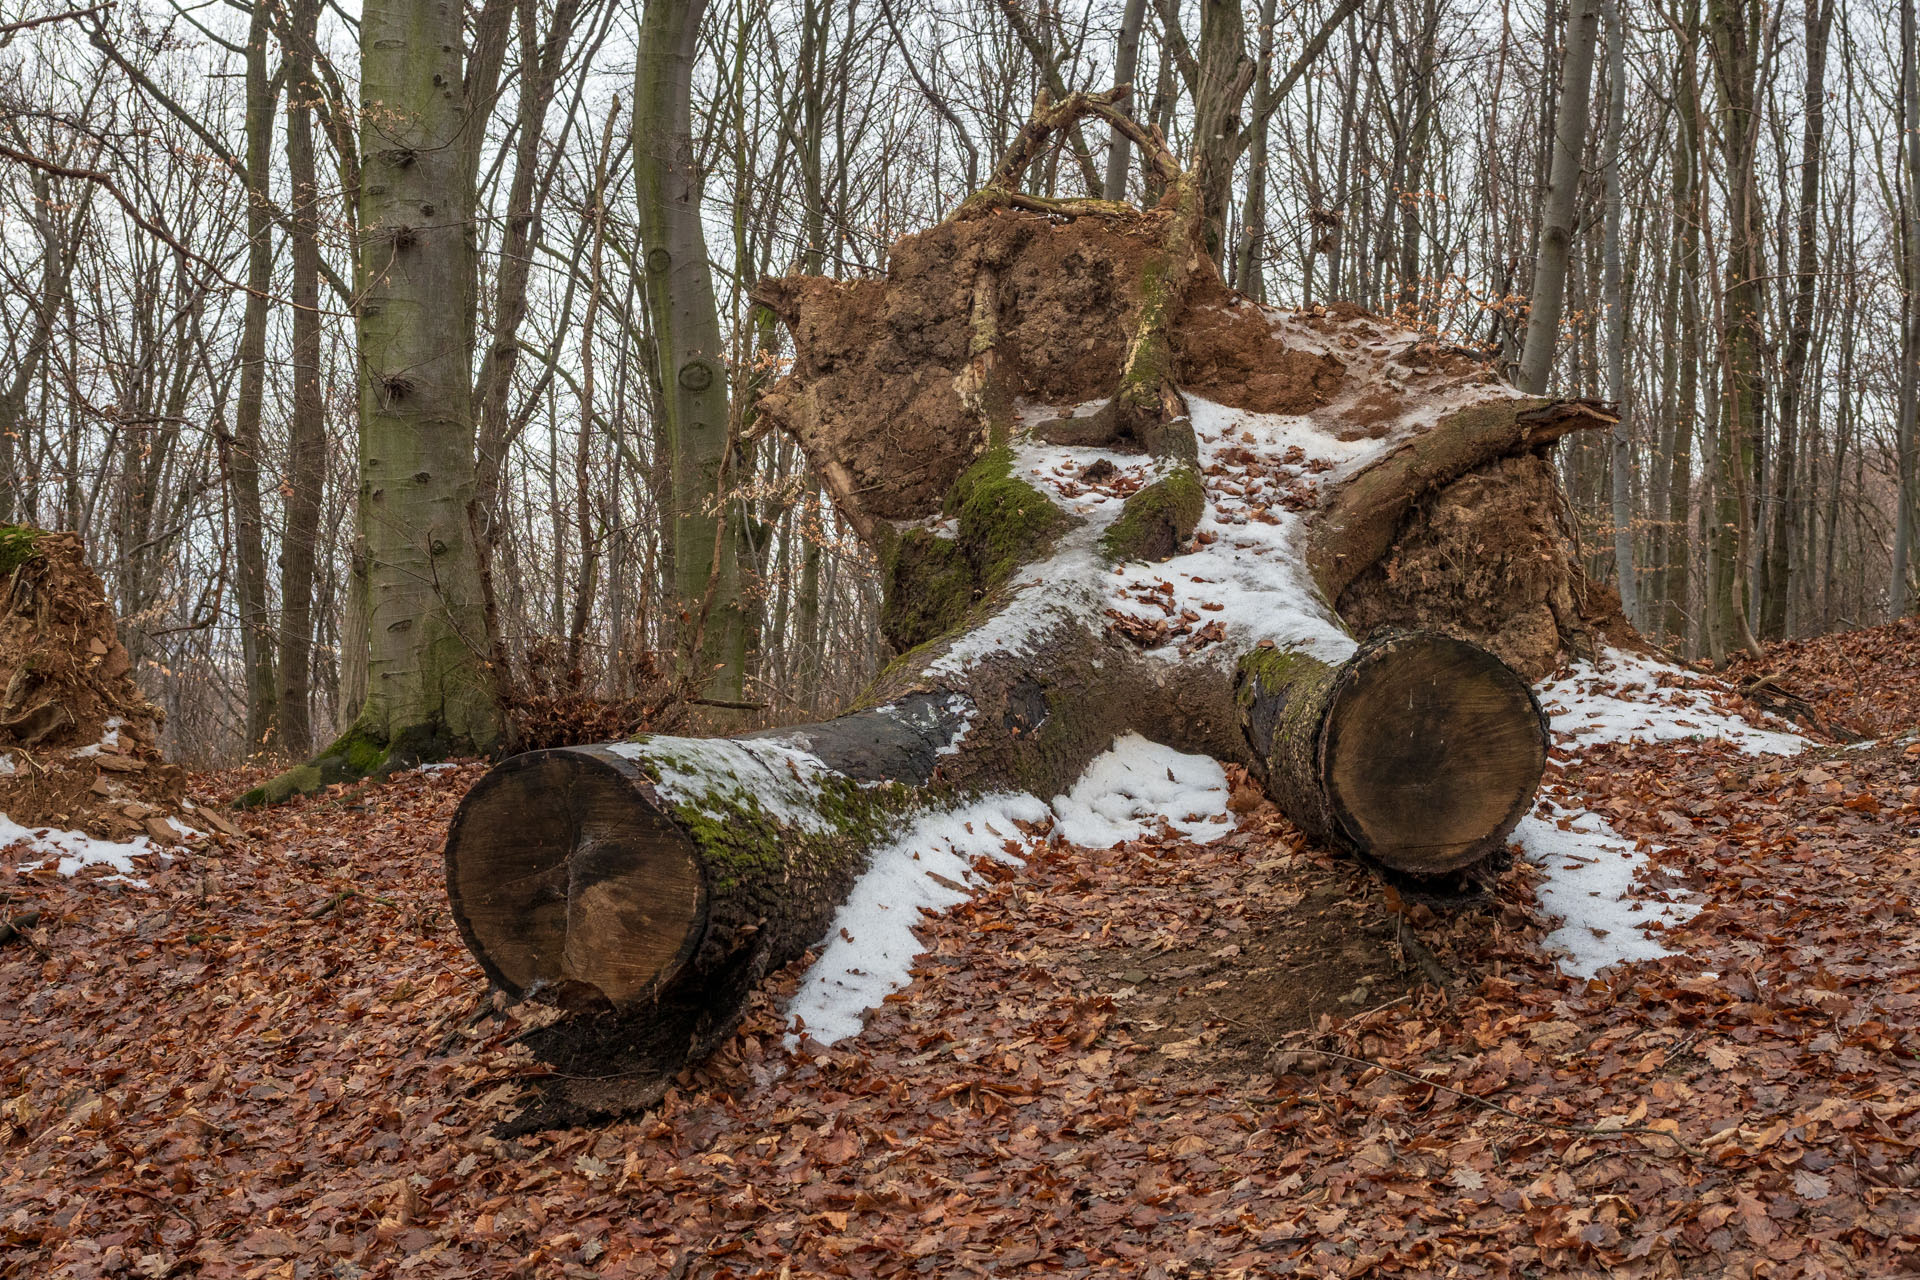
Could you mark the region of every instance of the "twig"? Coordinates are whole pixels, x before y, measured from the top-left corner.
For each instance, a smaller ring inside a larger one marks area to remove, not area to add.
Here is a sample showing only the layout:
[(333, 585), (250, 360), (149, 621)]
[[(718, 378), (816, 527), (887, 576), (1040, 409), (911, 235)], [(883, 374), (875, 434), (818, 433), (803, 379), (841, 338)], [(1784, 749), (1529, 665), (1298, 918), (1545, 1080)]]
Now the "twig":
[(116, 6), (109, 3), (81, 9), (60, 12), (0, 25), (0, 47), (4, 47), (18, 33), (52, 23), (82, 18), (104, 13)]
[(1444, 992), (1448, 987), (1448, 974), (1431, 951), (1421, 942), (1407, 924), (1405, 912), (1396, 913), (1396, 941), (1402, 952), (1403, 960), (1410, 957), (1433, 984)]
[(27, 935), (27, 931), (37, 925), (40, 917), (38, 911), (31, 911), (0, 922), (0, 946), (4, 946), (17, 938), (26, 941), (31, 945), (33, 941)]

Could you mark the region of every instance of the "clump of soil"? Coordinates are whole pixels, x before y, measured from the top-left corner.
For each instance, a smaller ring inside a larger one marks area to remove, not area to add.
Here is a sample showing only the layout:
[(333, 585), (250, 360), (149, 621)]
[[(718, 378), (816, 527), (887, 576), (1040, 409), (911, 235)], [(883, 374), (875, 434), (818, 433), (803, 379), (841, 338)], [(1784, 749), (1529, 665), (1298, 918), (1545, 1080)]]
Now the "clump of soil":
[(1601, 632), (1631, 634), (1618, 614), (1618, 598), (1586, 579), (1579, 563), (1551, 461), (1534, 453), (1505, 458), (1473, 471), (1416, 505), (1404, 518), (1390, 554), (1357, 576), (1337, 601), (1338, 612), (1357, 635), (1381, 625), (1433, 628), (1487, 648), (1528, 680), (1542, 679), (1557, 668), (1568, 644), (1592, 648)]
[(87, 563), (77, 535), (0, 525), (0, 721), (0, 811), (20, 826), (68, 828), (113, 841), (144, 835), (159, 843), (180, 844), (184, 827), (232, 832), (226, 821), (207, 809), (188, 806), (185, 773), (163, 761), (157, 741), (164, 714), (140, 693), (100, 579)]
[(1174, 332), (1175, 380), (1180, 386), (1216, 402), (1260, 413), (1302, 415), (1329, 404), (1346, 385), (1346, 366), (1336, 355), (1290, 347), (1274, 333), (1270, 317), (1255, 304), (1223, 294), (1217, 300), (1195, 300)]
[[(978, 423), (961, 399), (960, 379), (973, 353), (976, 290), (991, 288), (997, 370), (1012, 394), (1035, 403), (1069, 407), (1113, 395), (1147, 291), (1145, 264), (1157, 250), (1172, 212), (1153, 210), (1064, 220), (1005, 208), (975, 219), (945, 223), (894, 244), (885, 278), (842, 282), (799, 276), (763, 283), (755, 296), (775, 311), (793, 334), (796, 352), (790, 374), (763, 396), (760, 408), (798, 437), (815, 463), (844, 466), (867, 514), (889, 520), (916, 520), (937, 513), (952, 484), (983, 446)], [(1212, 399), (1258, 412), (1303, 413), (1328, 403), (1344, 386), (1345, 368), (1336, 356), (1291, 348), (1261, 309), (1238, 299), (1215, 279), (1198, 279), (1170, 327), (1175, 380)]]
[(955, 478), (978, 453), (978, 430), (955, 382), (970, 360), (976, 285), (992, 279), (999, 367), (1017, 393), (1048, 403), (1076, 403), (1111, 393), (1123, 358), (1143, 260), (1154, 244), (1158, 212), (1059, 223), (1038, 214), (1001, 211), (979, 219), (945, 223), (894, 244), (885, 278), (841, 282), (794, 276), (762, 285), (755, 295), (778, 314), (794, 335), (796, 354), (791, 374), (761, 400), (761, 409), (793, 427), (812, 453), (823, 451), (849, 469), (866, 510), (882, 519), (911, 520), (936, 512)]

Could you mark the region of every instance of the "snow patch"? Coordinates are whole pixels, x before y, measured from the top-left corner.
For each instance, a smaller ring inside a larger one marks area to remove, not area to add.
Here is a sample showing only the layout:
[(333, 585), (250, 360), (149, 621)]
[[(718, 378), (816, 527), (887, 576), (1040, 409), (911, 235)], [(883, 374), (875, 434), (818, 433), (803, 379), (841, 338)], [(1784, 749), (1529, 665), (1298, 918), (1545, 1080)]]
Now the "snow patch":
[(1565, 676), (1540, 686), (1537, 691), (1542, 706), (1550, 715), (1556, 746), (1563, 750), (1616, 742), (1722, 739), (1749, 755), (1793, 755), (1812, 745), (1798, 734), (1759, 728), (1743, 717), (1719, 709), (1709, 694), (1715, 687), (1707, 676), (1650, 658), (1610, 648), (1602, 652), (1598, 666), (1581, 660)]
[[(968, 899), (977, 880), (972, 863), (986, 856), (1018, 866), (1023, 858), (1007, 849), (1026, 840), (1014, 821), (1038, 822), (1048, 816), (1048, 807), (1031, 795), (1010, 793), (987, 796), (955, 809), (919, 816), (900, 839), (875, 852), (867, 869), (833, 919), (826, 948), (804, 976), (788, 1008), (795, 1025), (823, 1045), (859, 1033), (865, 1013), (910, 981), (910, 967), (923, 948), (913, 934), (922, 910), (939, 911)], [(790, 1048), (797, 1044), (797, 1033), (787, 1037)]]
[(1092, 762), (1067, 794), (1055, 797), (1052, 808), (1057, 817), (1055, 833), (1063, 841), (1089, 848), (1107, 848), (1149, 834), (1161, 819), (1196, 843), (1208, 843), (1232, 831), (1234, 823), (1227, 806), (1229, 788), (1223, 767), (1212, 758), (1181, 753), (1130, 732)]
[[(912, 962), (923, 951), (913, 932), (922, 911), (941, 911), (969, 898), (978, 881), (971, 864), (984, 856), (1019, 866), (1033, 842), (1013, 824), (1054, 818), (1053, 836), (1088, 848), (1107, 848), (1147, 834), (1160, 816), (1189, 838), (1205, 843), (1232, 831), (1236, 823), (1226, 805), (1228, 788), (1223, 767), (1208, 757), (1183, 754), (1130, 733), (1096, 758), (1066, 796), (1057, 797), (1051, 807), (1030, 794), (1000, 792), (949, 810), (919, 815), (899, 839), (877, 851), (830, 926), (827, 946), (803, 977), (787, 1012), (806, 1035), (825, 1045), (860, 1032), (865, 1013), (910, 982)], [(799, 1042), (797, 1031), (786, 1038), (790, 1050)]]
[(100, 742), (79, 747), (70, 753), (72, 758), (89, 758), (99, 755), (103, 751), (119, 752), (121, 742), (119, 728), (125, 723), (115, 716), (107, 720), (104, 727), (105, 731)]
[(1563, 808), (1548, 800), (1549, 816), (1527, 815), (1517, 826), (1513, 838), (1547, 875), (1536, 893), (1543, 907), (1562, 921), (1545, 943), (1568, 956), (1559, 963), (1563, 973), (1589, 979), (1613, 964), (1655, 959), (1677, 953), (1644, 932), (1645, 926), (1657, 920), (1670, 927), (1684, 922), (1699, 912), (1699, 904), (1688, 902), (1660, 902), (1636, 897), (1635, 882), (1647, 864), (1647, 856), (1595, 814)]
[[(1198, 617), (1200, 627), (1217, 620), (1224, 631), (1220, 641), (1198, 652), (1229, 661), (1263, 639), (1303, 650), (1324, 661), (1340, 662), (1356, 648), (1319, 592), (1305, 561), (1305, 522), (1312, 503), (1298, 511), (1287, 505), (1312, 499), (1323, 484), (1343, 478), (1386, 452), (1391, 438), (1342, 440), (1306, 416), (1261, 414), (1229, 407), (1186, 393), (1208, 498), (1191, 550), (1156, 565), (1130, 563), (1107, 575), (1107, 608), (1141, 619)], [(1194, 651), (1170, 642), (1150, 651), (1172, 661), (1187, 660)]]
[(712, 802), (717, 798), (739, 805), (758, 808), (772, 818), (798, 830), (817, 833), (830, 829), (815, 803), (822, 775), (832, 772), (816, 755), (777, 739), (704, 739), (653, 737), (639, 743), (612, 744), (610, 751), (629, 759), (646, 761), (659, 771), (658, 791), (671, 803), (684, 804), (723, 821), (732, 815)]
[[(86, 866), (108, 865), (137, 887), (146, 887), (146, 881), (132, 878), (136, 858), (157, 857), (163, 862), (171, 861), (171, 854), (156, 848), (148, 837), (142, 836), (123, 842), (103, 840), (79, 832), (47, 828), (26, 828), (0, 813), (0, 849), (24, 845), (28, 852), (43, 855), (41, 859), (20, 865), (17, 869), (24, 874), (39, 869), (49, 859), (58, 859), (55, 869), (62, 876), (73, 876)], [(188, 829), (174, 824), (184, 834)]]

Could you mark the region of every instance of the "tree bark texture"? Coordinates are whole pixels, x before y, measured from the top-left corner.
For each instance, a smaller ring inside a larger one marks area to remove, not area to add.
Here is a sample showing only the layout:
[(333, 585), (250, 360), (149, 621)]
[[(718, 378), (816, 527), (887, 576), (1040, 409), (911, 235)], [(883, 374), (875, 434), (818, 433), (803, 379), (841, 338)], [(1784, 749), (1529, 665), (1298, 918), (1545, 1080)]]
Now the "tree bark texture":
[(476, 476), (471, 357), (476, 280), (472, 172), (463, 134), (472, 126), (462, 75), (465, 45), (462, 7), (447, 0), (377, 0), (363, 7), (360, 232), (362, 295), (358, 311), (360, 428), (358, 531), (365, 553), (364, 589), (369, 653), (366, 692), (355, 722), (317, 757), (241, 797), (243, 804), (268, 802), (405, 763), (493, 749), (504, 729), (482, 598), (479, 560), (468, 523)]
[(1540, 244), (1536, 258), (1524, 350), (1518, 383), (1525, 391), (1542, 395), (1549, 385), (1562, 315), (1562, 307), (1574, 227), (1577, 191), (1588, 124), (1592, 68), (1599, 26), (1601, 0), (1572, 0), (1561, 64), (1559, 109), (1555, 121), (1550, 174), (1542, 205)]
[(734, 507), (724, 496), (735, 468), (728, 402), (729, 380), (711, 268), (700, 215), (703, 179), (695, 156), (691, 125), (692, 76), (705, 0), (648, 0), (641, 21), (634, 110), (635, 166), (648, 306), (659, 374), (657, 437), (666, 457), (672, 531), (670, 572), (684, 672), (709, 697), (736, 700), (743, 695), (750, 628), (742, 595)]

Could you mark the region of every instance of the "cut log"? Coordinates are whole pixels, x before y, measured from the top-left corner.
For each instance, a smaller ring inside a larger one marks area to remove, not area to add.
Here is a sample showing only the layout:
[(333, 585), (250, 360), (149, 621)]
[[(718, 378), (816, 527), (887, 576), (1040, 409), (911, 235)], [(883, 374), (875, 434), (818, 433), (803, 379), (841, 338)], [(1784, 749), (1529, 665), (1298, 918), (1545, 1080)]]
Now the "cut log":
[[(989, 791), (1061, 795), (1116, 738), (1128, 732), (1246, 766), (1301, 830), (1400, 874), (1434, 878), (1469, 868), (1499, 849), (1532, 799), (1546, 758), (1546, 724), (1523, 676), (1437, 619), (1352, 640), (1330, 604), (1363, 577), (1369, 608), (1392, 618), (1398, 532), (1482, 470), (1541, 454), (1561, 431), (1611, 422), (1600, 408), (1520, 398), (1479, 365), (1363, 314), (1284, 315), (1233, 298), (1200, 250), (1190, 181), (1173, 169), (1161, 208), (1050, 205), (992, 187), (939, 227), (897, 244), (886, 280), (773, 282), (758, 293), (796, 336), (793, 371), (761, 398), (761, 419), (795, 440), (881, 568), (884, 633), (902, 653), (851, 716), (713, 742), (663, 737), (524, 755), (493, 770), (464, 800), (446, 848), (449, 893), (462, 935), (496, 985), (576, 1011), (533, 1042), (560, 1069), (529, 1125), (644, 1106), (735, 1026), (755, 982), (818, 943), (870, 852), (912, 817)], [(1559, 525), (1534, 521), (1517, 531), (1518, 553), (1575, 576), (1579, 566)], [(1180, 368), (1202, 371), (1207, 400), (1185, 396), (1174, 381)], [(1044, 101), (1035, 117), (1053, 130), (1067, 117)], [(1531, 658), (1560, 651), (1557, 631)]]
[(1397, 872), (1431, 876), (1474, 865), (1501, 847), (1534, 798), (1545, 765), (1546, 720), (1530, 688), (1508, 667), (1474, 645), (1433, 633), (1388, 633), (1371, 638), (1350, 660), (1336, 666), (1275, 648), (1257, 649), (1240, 662), (1240, 703), (1254, 772), (1293, 821), (1311, 836), (1338, 845)]

